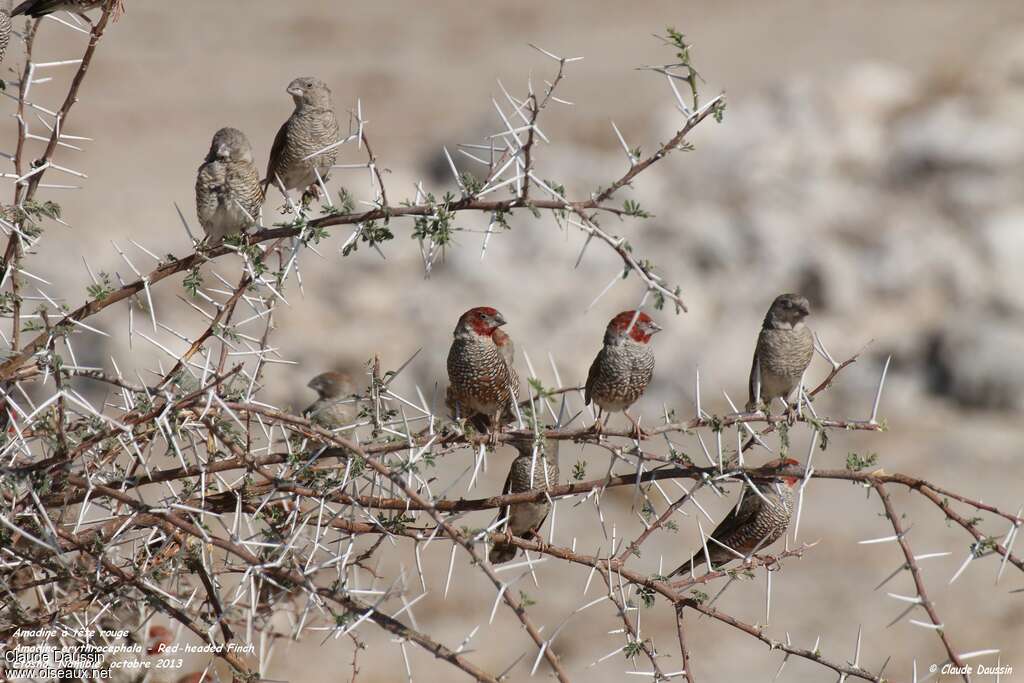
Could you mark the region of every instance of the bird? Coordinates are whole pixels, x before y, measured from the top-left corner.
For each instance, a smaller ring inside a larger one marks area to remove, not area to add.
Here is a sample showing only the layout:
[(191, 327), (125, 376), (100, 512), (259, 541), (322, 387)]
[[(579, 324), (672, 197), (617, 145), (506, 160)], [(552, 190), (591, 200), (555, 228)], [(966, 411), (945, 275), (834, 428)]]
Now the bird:
[(776, 297), (765, 317), (756, 344), (749, 380), (749, 399), (745, 409), (749, 412), (757, 411), (763, 404), (765, 410), (770, 412), (771, 403), (777, 398), (787, 401), (788, 397), (798, 385), (813, 356), (814, 345), (812, 332), (804, 323), (810, 311), (809, 302), (805, 297), (792, 293), (785, 293)]
[[(753, 483), (759, 493), (745, 490), (738, 505), (720, 522), (707, 540), (707, 555), (702, 548), (668, 576), (682, 575), (706, 562), (709, 554), (713, 568), (738, 558), (735, 552), (746, 556), (758, 549), (767, 547), (786, 534), (793, 513), (794, 488), (800, 479), (788, 476), (771, 483)], [(782, 458), (765, 463), (764, 468), (776, 468), (800, 464), (796, 459)]]
[(497, 443), (497, 435), (511, 410), (511, 403), (518, 398), (519, 378), (511, 362), (515, 350), (510, 338), (503, 332), (495, 338), (495, 333), (507, 322), (501, 313), (491, 307), (477, 307), (468, 310), (460, 317), (453, 333), (454, 339), (447, 358), (447, 368), (450, 386), (447, 395), (449, 404), (453, 406), (456, 417), (471, 419), (478, 413), (484, 416), (491, 444)]
[(12, 24), (10, 16), (6, 11), (0, 9), (0, 62), (2, 62), (6, 52), (12, 30)]
[(662, 329), (646, 313), (631, 310), (618, 313), (607, 325), (602, 348), (591, 364), (585, 387), (585, 402), (588, 406), (592, 401), (600, 408), (593, 429), (599, 432), (605, 427), (601, 422), (601, 411), (606, 412), (605, 424), (612, 412), (622, 411), (634, 426), (638, 437), (644, 434), (638, 423), (628, 412), (628, 408), (639, 399), (649, 384), (653, 376), (655, 360), (649, 345), (652, 336)]
[(296, 108), (277, 133), (271, 149), (264, 189), (271, 183), (281, 188), (285, 194), (292, 189), (306, 190), (312, 186), (313, 195), (317, 193), (317, 173), (325, 181), (337, 155), (337, 144), (340, 134), (339, 125), (333, 108), (331, 91), (325, 83), (315, 77), (299, 77), (290, 82), (286, 90), (293, 98)]
[(355, 424), (359, 410), (358, 402), (353, 399), (355, 392), (355, 385), (350, 375), (335, 371), (328, 371), (317, 375), (310, 380), (307, 386), (318, 394), (318, 398), (303, 411), (303, 415), (312, 422), (328, 429), (334, 429)]
[[(33, 18), (39, 18), (58, 11), (68, 11), (87, 19), (84, 14), (86, 11), (104, 6), (105, 0), (25, 0), (13, 9), (10, 16), (26, 15)], [(123, 11), (123, 0), (113, 0), (114, 4), (113, 11), (116, 19)]]
[(244, 133), (234, 128), (226, 127), (217, 131), (213, 137), (209, 151), (198, 171), (195, 186), (197, 215), (210, 244), (218, 244), (227, 236), (242, 233), (257, 222), (264, 197), (250, 142)]
[[(537, 443), (531, 438), (514, 440), (513, 445), (519, 453), (511, 465), (503, 490), (503, 495), (523, 492), (535, 489), (547, 490), (557, 485), (559, 477), (559, 442), (550, 438)], [(507, 518), (505, 531), (508, 538), (517, 537), (528, 540), (536, 538), (550, 510), (550, 502), (545, 499), (537, 502), (529, 502), (503, 506), (499, 511), (498, 519)], [(517, 547), (508, 543), (496, 543), (488, 554), (491, 564), (500, 564), (512, 560), (517, 552)]]
[[(446, 392), (446, 404), (453, 418), (466, 417), (473, 425), (476, 430), (481, 433), (487, 431), (490, 423), (490, 416), (482, 413), (476, 413), (469, 415), (462, 415), (454, 390), (453, 385), (449, 385)], [(514, 343), (509, 335), (499, 328), (492, 333), (491, 338), (514, 377), (513, 384), (518, 388), (519, 384), (518, 375), (514, 368), (515, 348)], [(516, 419), (511, 402), (502, 411), (501, 423), (506, 424)]]

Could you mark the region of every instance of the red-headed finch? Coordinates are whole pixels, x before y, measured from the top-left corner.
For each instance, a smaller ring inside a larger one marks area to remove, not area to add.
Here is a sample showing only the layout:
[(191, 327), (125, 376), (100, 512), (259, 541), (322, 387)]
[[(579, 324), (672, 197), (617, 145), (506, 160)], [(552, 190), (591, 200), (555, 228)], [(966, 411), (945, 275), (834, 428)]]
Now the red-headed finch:
[(809, 303), (806, 298), (797, 294), (788, 293), (777, 296), (765, 317), (756, 344), (749, 380), (749, 398), (745, 410), (754, 411), (763, 408), (770, 413), (771, 403), (780, 397), (784, 402), (798, 385), (813, 356), (814, 344), (812, 332), (805, 324), (805, 319), (809, 313)]
[[(718, 525), (707, 539), (707, 555), (701, 547), (691, 559), (668, 576), (682, 575), (707, 561), (709, 555), (713, 568), (739, 558), (736, 553), (746, 556), (761, 548), (765, 548), (784, 536), (788, 529), (794, 506), (794, 490), (799, 478), (786, 476), (772, 483), (754, 483), (758, 491), (743, 490), (741, 502)], [(765, 468), (799, 465), (797, 460), (788, 458), (774, 460), (765, 464)]]
[(662, 329), (646, 313), (630, 310), (618, 314), (607, 324), (602, 347), (591, 365), (585, 387), (585, 401), (588, 406), (592, 400), (599, 408), (595, 429), (602, 430), (601, 411), (606, 412), (605, 423), (612, 412), (622, 411), (634, 426), (638, 437), (643, 433), (638, 424), (626, 410), (639, 399), (652, 379), (655, 362), (649, 343), (653, 335)]
[(447, 359), (447, 368), (449, 379), (448, 400), (457, 417), (471, 419), (478, 413), (486, 417), (493, 444), (513, 401), (518, 397), (519, 378), (511, 362), (513, 349), (511, 341), (505, 333), (496, 334), (507, 321), (495, 308), (478, 307), (466, 311), (460, 318), (453, 333), (454, 337)]
[[(535, 489), (548, 489), (557, 485), (559, 476), (559, 445), (557, 440), (547, 439), (536, 446), (532, 439), (517, 440), (512, 443), (519, 453), (511, 465), (503, 490), (503, 495), (523, 492)], [(510, 537), (517, 537), (529, 540), (539, 538), (539, 532), (550, 510), (550, 504), (546, 498), (538, 501), (521, 503), (502, 507), (499, 512), (499, 518), (507, 518), (505, 532)], [(498, 564), (512, 560), (517, 552), (516, 546), (505, 543), (496, 543), (488, 554), (491, 564)]]

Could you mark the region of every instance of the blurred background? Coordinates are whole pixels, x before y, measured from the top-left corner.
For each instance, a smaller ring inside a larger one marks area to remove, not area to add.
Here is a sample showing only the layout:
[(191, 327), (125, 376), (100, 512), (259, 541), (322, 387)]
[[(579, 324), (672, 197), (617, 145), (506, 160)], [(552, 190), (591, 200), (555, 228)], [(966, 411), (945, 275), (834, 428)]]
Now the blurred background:
[[(561, 181), (575, 199), (620, 176), (628, 166), (610, 123), (613, 119), (628, 143), (649, 153), (683, 124), (664, 78), (635, 67), (670, 62), (673, 54), (652, 36), (673, 25), (691, 40), (706, 99), (725, 89), (729, 104), (722, 124), (707, 119), (689, 138), (697, 150), (673, 155), (643, 174), (627, 194), (656, 216), (648, 221), (603, 221), (680, 287), (691, 312), (656, 316), (667, 331), (655, 338), (657, 378), (637, 409), (650, 424), (665, 408), (692, 413), (695, 371), (701, 370), (704, 409), (729, 412), (723, 391), (742, 404), (753, 345), (763, 315), (776, 293), (799, 290), (812, 302), (811, 324), (837, 359), (862, 356), (816, 404), (819, 414), (866, 419), (884, 358), (894, 358), (880, 409), (890, 429), (882, 435), (836, 434), (815, 467), (843, 467), (848, 453), (876, 454), (885, 470), (913, 473), (1013, 512), (1023, 502), (1024, 272), (1024, 4), (1014, 0), (973, 3), (939, 0), (828, 2), (561, 2), (471, 3), (178, 0), (170, 4), (127, 0), (127, 14), (108, 31), (66, 130), (94, 138), (83, 153), (61, 152), (58, 162), (89, 173), (83, 191), (42, 194), (61, 203), (70, 228), (55, 226), (27, 266), (76, 306), (90, 281), (83, 265), (133, 278), (110, 244), (135, 240), (157, 254), (186, 254), (190, 244), (173, 207), (177, 202), (195, 231), (193, 183), (213, 131), (230, 124), (248, 133), (263, 168), (273, 136), (293, 108), (284, 87), (296, 75), (317, 75), (331, 86), (340, 117), (359, 100), (392, 203), (413, 197), (417, 180), (436, 195), (454, 187), (441, 147), (482, 140), (502, 128), (489, 98), (501, 96), (497, 78), (516, 96), (554, 76), (555, 64), (526, 43), (585, 60), (570, 64), (558, 94), (575, 105), (552, 104), (541, 123), (552, 143), (538, 149), (539, 176)], [(278, 312), (274, 343), (295, 365), (270, 367), (263, 399), (298, 410), (314, 398), (305, 385), (312, 375), (332, 367), (357, 368), (375, 353), (392, 369), (423, 348), (398, 383), (409, 396), (444, 391), (444, 357), (457, 316), (472, 305), (495, 305), (509, 318), (508, 330), (547, 386), (555, 385), (549, 353), (566, 383), (581, 384), (609, 317), (636, 304), (642, 292), (635, 277), (622, 281), (588, 311), (588, 305), (621, 268), (618, 258), (596, 243), (573, 269), (584, 235), (521, 211), (480, 257), (487, 216), (459, 216), (456, 244), (426, 280), (410, 223), (397, 221), (383, 258), (365, 246), (347, 259), (337, 252), (350, 230), (339, 229), (301, 264), (305, 291), (289, 290), (290, 307)], [(903, 560), (896, 545), (855, 543), (890, 533), (877, 501), (849, 484), (816, 480), (808, 487), (799, 540), (821, 545), (774, 577), (769, 633), (841, 660), (853, 660), (858, 628), (863, 628), (862, 664), (901, 681), (944, 657), (934, 633), (902, 621), (887, 626), (905, 606), (885, 593), (914, 594), (907, 575), (873, 590)], [(1011, 567), (995, 587), (996, 557), (976, 561), (953, 585), (946, 585), (969, 552), (969, 537), (899, 490), (916, 552), (952, 551), (923, 565), (924, 577), (953, 642), (962, 652), (1000, 647), (1003, 661), (1024, 672), (1021, 578)], [(417, 626), (453, 648), (482, 623), (467, 649), (473, 662), (496, 673), (513, 664), (510, 680), (526, 680), (536, 650), (513, 616), (502, 608), (488, 624), (494, 590), (458, 556), (453, 593), (442, 599), (449, 547), (438, 544), (423, 552), (429, 595), (415, 607)], [(554, 645), (570, 673), (596, 681), (640, 680), (622, 654), (592, 663), (622, 645), (621, 622), (606, 603), (574, 617)], [(782, 658), (719, 623), (692, 618), (689, 639), (698, 678), (715, 681), (768, 680)], [(517, 586), (538, 603), (529, 612), (549, 633), (575, 609), (602, 593), (598, 580), (583, 594), (587, 570), (545, 562)], [(351, 644), (280, 642), (268, 678), (301, 681), (349, 680)], [(110, 340), (78, 342), (81, 364), (156, 367), (159, 351), (128, 342), (123, 307), (97, 318)], [(691, 507), (676, 532), (655, 533), (633, 569), (652, 573), (673, 567), (700, 544)], [(359, 631), (370, 650), (359, 657), (360, 682), (405, 680), (406, 664), (392, 638), (366, 624)], [(593, 505), (560, 504), (554, 542), (590, 552), (606, 542)], [(641, 615), (642, 636), (655, 639), (665, 672), (680, 669), (671, 610), (661, 601)], [(750, 623), (765, 623), (764, 576), (731, 586), (716, 605)], [(77, 58), (85, 38), (49, 20), (38, 35), (37, 60)], [(179, 283), (155, 289), (160, 319), (186, 335), (197, 334), (202, 321), (178, 300)], [(605, 495), (604, 511), (619, 538), (632, 539), (642, 530), (630, 489)], [(456, 671), (410, 645), (408, 659), (417, 680), (459, 680)], [(606, 452), (592, 448), (562, 453), (563, 474), (580, 460), (591, 479), (607, 471)], [(372, 199), (367, 170), (337, 169), (329, 184)], [(411, 554), (401, 547), (383, 554), (380, 585), (411, 569)], [(58, 104), (74, 66), (51, 70), (56, 80), (36, 86), (40, 103)], [(471, 498), (499, 490), (509, 454), (500, 450)], [(822, 668), (790, 658), (781, 680), (825, 681)], [(469, 451), (439, 461), (438, 482), (452, 481), (472, 459)], [(730, 500), (700, 497), (712, 515), (725, 515)], [(806, 459), (808, 433), (796, 429), (792, 452)], [(339, 163), (361, 163), (364, 153), (346, 144)], [(695, 438), (678, 442), (696, 462), (704, 461)], [(13, 45), (4, 67), (10, 80), (22, 57)], [(829, 368), (816, 357), (808, 381), (816, 385)], [(273, 191), (264, 210), (269, 224), (282, 200)], [(1002, 537), (1006, 525), (984, 522), (984, 532)], [(480, 514), (461, 523), (484, 526), (491, 515)], [(132, 250), (140, 269), (153, 263)]]

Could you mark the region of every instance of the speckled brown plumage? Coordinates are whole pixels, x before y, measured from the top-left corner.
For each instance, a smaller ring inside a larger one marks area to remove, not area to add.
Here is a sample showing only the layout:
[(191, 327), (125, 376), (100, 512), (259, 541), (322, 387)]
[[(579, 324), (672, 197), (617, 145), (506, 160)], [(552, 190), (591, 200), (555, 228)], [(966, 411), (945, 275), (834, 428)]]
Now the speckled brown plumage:
[(12, 24), (10, 16), (8, 15), (6, 11), (0, 10), (0, 64), (3, 61), (10, 38), (12, 30)]
[(279, 179), (285, 190), (297, 189), (302, 190), (315, 184), (317, 171), (324, 181), (337, 157), (338, 148), (334, 147), (321, 153), (316, 154), (339, 141), (340, 130), (331, 99), (331, 91), (321, 80), (311, 77), (302, 77), (292, 80), (286, 91), (292, 95), (295, 105), (294, 111), (278, 132), (272, 146), (265, 183), (277, 186)]
[(355, 384), (348, 374), (329, 370), (314, 377), (307, 386), (317, 392), (318, 398), (303, 411), (303, 415), (313, 422), (327, 429), (335, 429), (355, 424), (359, 410), (359, 405), (353, 398), (355, 391)]
[(776, 398), (787, 400), (799, 383), (812, 358), (814, 349), (813, 336), (804, 321), (809, 312), (809, 304), (806, 298), (796, 294), (783, 294), (776, 298), (765, 317), (755, 350), (749, 379), (747, 411), (753, 411), (762, 406), (768, 411)]
[[(509, 335), (499, 328), (492, 333), (491, 338), (509, 369), (511, 376), (511, 385), (517, 393), (520, 382), (518, 374), (514, 366), (515, 349), (514, 344)], [(446, 405), (453, 419), (464, 417), (472, 422), (475, 428), (482, 432), (488, 429), (490, 415), (478, 412), (464, 415), (451, 383), (446, 390)], [(502, 412), (501, 420), (502, 424), (506, 424), (516, 419), (511, 400), (509, 401)]]
[[(523, 492), (535, 489), (549, 489), (557, 484), (559, 478), (558, 441), (549, 439), (534, 451), (534, 441), (517, 441), (513, 443), (519, 454), (512, 462), (502, 495)], [(502, 507), (499, 512), (499, 519), (507, 517), (506, 532), (516, 537), (531, 539), (536, 537), (550, 510), (550, 504), (546, 500), (539, 502), (523, 503)], [(515, 546), (499, 542), (490, 550), (489, 559), (492, 564), (498, 564), (512, 560), (518, 551)]]
[(454, 332), (454, 339), (447, 358), (447, 367), (450, 385), (447, 396), (457, 416), (471, 419), (476, 412), (488, 416), (491, 429), (499, 430), (503, 415), (510, 410), (510, 402), (517, 398), (519, 387), (518, 375), (506, 359), (511, 349), (510, 340), (506, 340), (500, 348), (493, 336), (500, 326), (505, 324), (505, 319), (494, 308), (480, 307), (469, 310), (461, 316)]
[(592, 400), (602, 411), (611, 412), (624, 411), (639, 399), (652, 379), (655, 362), (649, 343), (652, 336), (661, 329), (645, 312), (636, 315), (635, 311), (625, 311), (614, 317), (607, 325), (603, 345), (591, 365), (585, 388), (585, 401), (588, 405)]
[[(778, 482), (755, 484), (762, 495), (744, 488), (741, 501), (717, 527), (710, 535), (707, 546), (712, 565), (716, 567), (738, 558), (734, 553), (711, 541), (710, 537), (746, 556), (758, 549), (766, 548), (786, 534), (794, 509), (794, 489), (798, 479), (787, 477)], [(692, 560), (685, 563), (675, 570), (670, 576), (686, 574), (708, 560), (702, 547), (695, 552)], [(794, 459), (779, 459), (766, 464), (765, 467), (777, 467), (800, 464)]]
[(252, 148), (245, 134), (235, 128), (222, 128), (214, 135), (210, 149), (203, 163), (198, 169), (195, 187), (197, 214), (209, 242), (213, 244), (221, 242), (225, 236), (237, 234), (246, 230), (257, 222), (263, 199), (263, 193), (258, 172), (254, 163)]

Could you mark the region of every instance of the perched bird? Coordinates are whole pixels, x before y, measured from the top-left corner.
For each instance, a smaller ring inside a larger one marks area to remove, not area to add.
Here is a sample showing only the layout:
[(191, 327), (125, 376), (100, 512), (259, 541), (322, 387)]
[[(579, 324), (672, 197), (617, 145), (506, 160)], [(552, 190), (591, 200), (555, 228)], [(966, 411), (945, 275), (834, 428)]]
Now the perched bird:
[(493, 443), (511, 409), (510, 404), (518, 398), (519, 378), (511, 362), (513, 351), (512, 342), (505, 333), (494, 336), (507, 321), (496, 309), (488, 307), (477, 307), (467, 311), (461, 316), (453, 333), (454, 337), (447, 359), (447, 367), (449, 379), (448, 400), (457, 417), (472, 419), (477, 412), (484, 416)]
[(6, 52), (12, 30), (12, 24), (10, 16), (6, 11), (0, 9), (0, 62), (2, 62)]
[(209, 152), (198, 170), (195, 188), (197, 215), (210, 243), (218, 245), (226, 236), (242, 233), (257, 222), (264, 196), (250, 143), (245, 134), (234, 128), (226, 127), (217, 131), (212, 140)]
[[(481, 413), (476, 413), (469, 415), (465, 415), (458, 404), (454, 390), (453, 385), (449, 385), (446, 392), (446, 404), (453, 418), (465, 417), (471, 422), (476, 430), (481, 433), (487, 431), (489, 427), (491, 416)], [(518, 389), (519, 384), (518, 375), (514, 368), (515, 349), (514, 344), (509, 335), (499, 328), (494, 330), (491, 336), (492, 340), (499, 351), (506, 364), (510, 369), (513, 376), (513, 385)], [(516, 419), (511, 400), (502, 412), (501, 423), (506, 424)]]
[(639, 425), (626, 410), (639, 399), (652, 379), (655, 362), (654, 356), (648, 345), (652, 336), (662, 329), (646, 313), (630, 310), (618, 314), (607, 325), (602, 348), (592, 362), (585, 387), (585, 403), (589, 405), (592, 400), (599, 407), (598, 418), (593, 428), (598, 432), (605, 426), (600, 422), (601, 411), (606, 411), (605, 424), (611, 412), (622, 411), (634, 426), (638, 436), (643, 433)]
[[(58, 11), (66, 11), (74, 13), (85, 18), (84, 12), (103, 6), (106, 0), (25, 0), (13, 9), (11, 15), (16, 16), (24, 14), (33, 18), (39, 18)], [(115, 18), (123, 12), (122, 0), (113, 0)]]
[(317, 392), (318, 398), (302, 412), (311, 421), (329, 430), (354, 424), (358, 415), (359, 407), (357, 402), (352, 400), (355, 393), (355, 386), (351, 377), (345, 373), (328, 371), (314, 377), (307, 386)]
[[(799, 480), (795, 477), (783, 477), (781, 481), (753, 484), (760, 493), (744, 490), (741, 501), (715, 529), (707, 540), (707, 552), (714, 567), (739, 558), (722, 544), (745, 556), (760, 548), (765, 548), (786, 534), (792, 516), (794, 503), (794, 488)], [(679, 567), (668, 576), (682, 575), (708, 561), (702, 547), (690, 560)], [(766, 468), (799, 465), (797, 460), (788, 458), (775, 460), (765, 464)]]
[(317, 173), (325, 181), (337, 155), (337, 144), (340, 136), (339, 125), (332, 105), (330, 89), (320, 80), (312, 77), (300, 77), (293, 80), (286, 89), (296, 103), (294, 111), (277, 133), (271, 150), (264, 190), (270, 184), (280, 187), (286, 192), (293, 189), (305, 190), (311, 186), (316, 193)]
[[(535, 489), (549, 489), (557, 485), (559, 476), (559, 445), (557, 440), (547, 439), (535, 448), (535, 441), (523, 439), (513, 443), (519, 454), (512, 463), (503, 490), (503, 495), (523, 492)], [(538, 537), (539, 532), (550, 510), (550, 503), (546, 500), (517, 504), (501, 507), (498, 518), (508, 518), (505, 531), (510, 540), (513, 536), (529, 540)], [(505, 543), (496, 543), (488, 554), (491, 564), (498, 564), (513, 560), (517, 551), (516, 546)]]
[(786, 400), (800, 382), (803, 374), (810, 363), (814, 348), (813, 335), (803, 321), (809, 313), (809, 304), (806, 298), (797, 294), (788, 293), (777, 296), (764, 319), (754, 353), (749, 380), (749, 399), (745, 409), (749, 412), (755, 411), (763, 405), (766, 411), (770, 411), (771, 404), (777, 397)]

